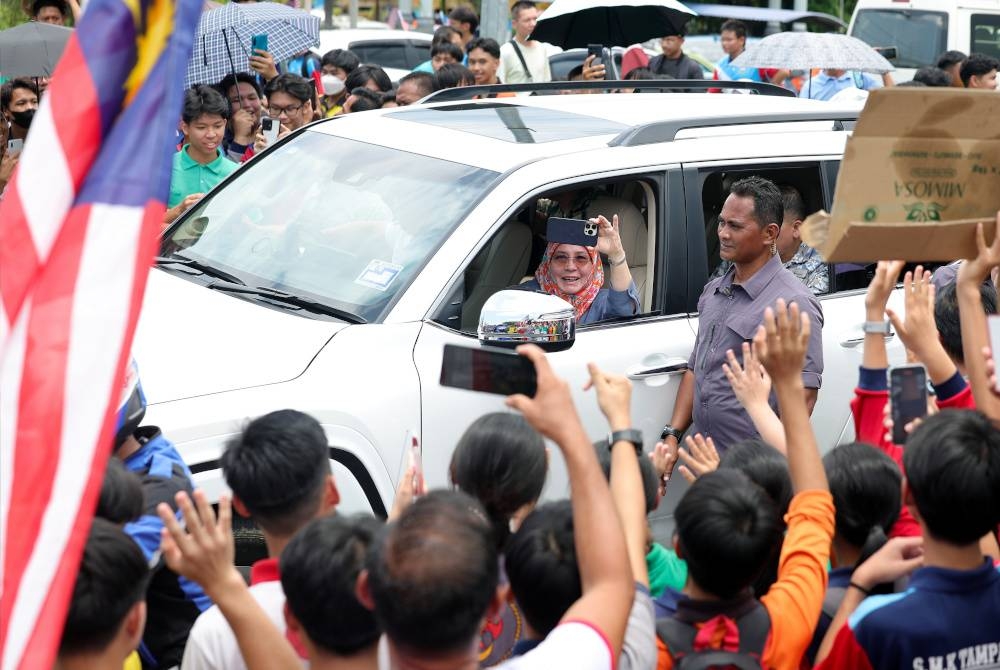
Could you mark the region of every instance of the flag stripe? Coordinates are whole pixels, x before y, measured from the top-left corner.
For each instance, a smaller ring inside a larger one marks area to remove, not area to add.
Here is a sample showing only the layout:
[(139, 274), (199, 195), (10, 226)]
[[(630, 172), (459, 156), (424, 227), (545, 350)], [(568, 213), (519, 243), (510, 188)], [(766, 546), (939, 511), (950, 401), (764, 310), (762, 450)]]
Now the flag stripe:
[[(14, 444), (17, 424), (17, 409), (27, 335), (26, 322), (21, 322), (10, 335), (10, 345), (4, 356), (0, 356), (0, 396), (0, 438), (0, 511), (9, 510), (13, 477), (1, 473), (13, 473), (13, 449), (7, 447)], [(5, 572), (7, 541), (0, 541), (0, 589), (2, 589)], [(8, 514), (0, 512), (0, 538), (7, 539)], [(6, 619), (6, 615), (0, 615), (0, 628)], [(30, 301), (25, 309), (30, 309)], [(0, 639), (4, 637), (0, 629)]]

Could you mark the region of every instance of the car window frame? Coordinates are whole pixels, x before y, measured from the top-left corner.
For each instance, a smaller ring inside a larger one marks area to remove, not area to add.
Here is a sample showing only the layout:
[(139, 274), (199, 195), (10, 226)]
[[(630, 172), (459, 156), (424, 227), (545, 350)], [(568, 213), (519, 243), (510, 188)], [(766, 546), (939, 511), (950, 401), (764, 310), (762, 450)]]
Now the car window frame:
[[(969, 16), (969, 52), (982, 53), (1000, 59), (1000, 14), (980, 13), (972, 12)], [(996, 45), (992, 52), (986, 52), (976, 48), (975, 32), (976, 28), (984, 25), (993, 29)], [(981, 20), (986, 19), (985, 23), (981, 22), (977, 24), (977, 19)]]

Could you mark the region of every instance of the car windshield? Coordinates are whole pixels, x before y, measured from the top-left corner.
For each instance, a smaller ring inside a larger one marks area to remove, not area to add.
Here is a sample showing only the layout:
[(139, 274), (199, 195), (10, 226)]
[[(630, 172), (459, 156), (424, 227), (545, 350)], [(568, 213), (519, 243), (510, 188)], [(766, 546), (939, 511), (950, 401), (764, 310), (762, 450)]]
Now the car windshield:
[(892, 9), (876, 10), (859, 10), (855, 19), (851, 35), (874, 47), (896, 47), (898, 55), (893, 63), (896, 67), (907, 68), (918, 68), (935, 64), (938, 56), (946, 50), (947, 24), (947, 14), (942, 12), (920, 11), (905, 9)]
[(380, 320), (394, 297), (406, 286), (429, 256), (491, 186), (497, 176), (495, 172), (363, 142), (308, 131), (253, 160), (224, 186), (203, 199), (164, 239), (160, 256), (193, 266), (212, 269), (208, 274), (301, 297), (368, 322)]

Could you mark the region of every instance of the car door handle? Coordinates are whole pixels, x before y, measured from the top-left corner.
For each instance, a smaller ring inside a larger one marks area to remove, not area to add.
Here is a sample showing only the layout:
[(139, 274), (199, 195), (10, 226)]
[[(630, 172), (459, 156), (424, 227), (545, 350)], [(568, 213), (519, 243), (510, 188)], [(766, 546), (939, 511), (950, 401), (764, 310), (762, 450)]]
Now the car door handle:
[(672, 376), (685, 373), (689, 368), (687, 360), (682, 358), (671, 358), (666, 360), (663, 364), (647, 368), (641, 368), (627, 373), (627, 378), (636, 380), (659, 376)]
[[(862, 344), (865, 339), (865, 335), (858, 337), (848, 338), (841, 341), (840, 345), (845, 348), (854, 348)], [(892, 340), (895, 336), (895, 333), (888, 333), (883, 336), (886, 341)]]

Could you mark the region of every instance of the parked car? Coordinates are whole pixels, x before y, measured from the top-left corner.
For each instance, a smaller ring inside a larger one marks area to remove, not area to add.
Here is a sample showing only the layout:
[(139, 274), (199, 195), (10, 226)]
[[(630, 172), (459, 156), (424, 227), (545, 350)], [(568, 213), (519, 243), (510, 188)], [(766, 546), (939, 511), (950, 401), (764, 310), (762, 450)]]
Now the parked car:
[(423, 32), (386, 29), (340, 29), (320, 31), (320, 46), (313, 51), (320, 56), (335, 48), (349, 49), (355, 53), (362, 62), (381, 66), (394, 82), (430, 58), (430, 47), (432, 35)]
[[(830, 208), (853, 109), (788, 97), (651, 93), (647, 95), (552, 95), (428, 104), (322, 120), (298, 130), (232, 175), (171, 226), (163, 237), (158, 265), (151, 273), (134, 347), (149, 405), (148, 418), (176, 442), (200, 484), (214, 497), (225, 489), (218, 462), (225, 443), (251, 417), (288, 406), (313, 414), (326, 429), (344, 509), (386, 512), (405, 464), (404, 438), (410, 430), (422, 435), (424, 467), (430, 486), (444, 486), (452, 448), (468, 425), (485, 412), (504, 411), (503, 397), (440, 386), (443, 345), (477, 346), (479, 315), (487, 298), (533, 274), (546, 228), (536, 215), (540, 202), (586, 189), (589, 216), (619, 214), (627, 258), (642, 301), (636, 317), (577, 327), (570, 348), (550, 355), (553, 368), (570, 383), (587, 430), (596, 441), (608, 432), (592, 393), (582, 392), (587, 360), (634, 380), (632, 418), (650, 450), (671, 416), (676, 392), (695, 338), (698, 296), (719, 259), (715, 220), (733, 180), (753, 173), (799, 188), (810, 210)], [(811, 420), (825, 449), (854, 436), (848, 406), (861, 358), (865, 267), (841, 275), (831, 266), (831, 290), (820, 298), (825, 313), (823, 385)], [(547, 496), (567, 494), (564, 464), (554, 449)], [(889, 340), (891, 359), (900, 363), (905, 355), (898, 340)], [(668, 514), (684, 483), (676, 482), (662, 514)]]

